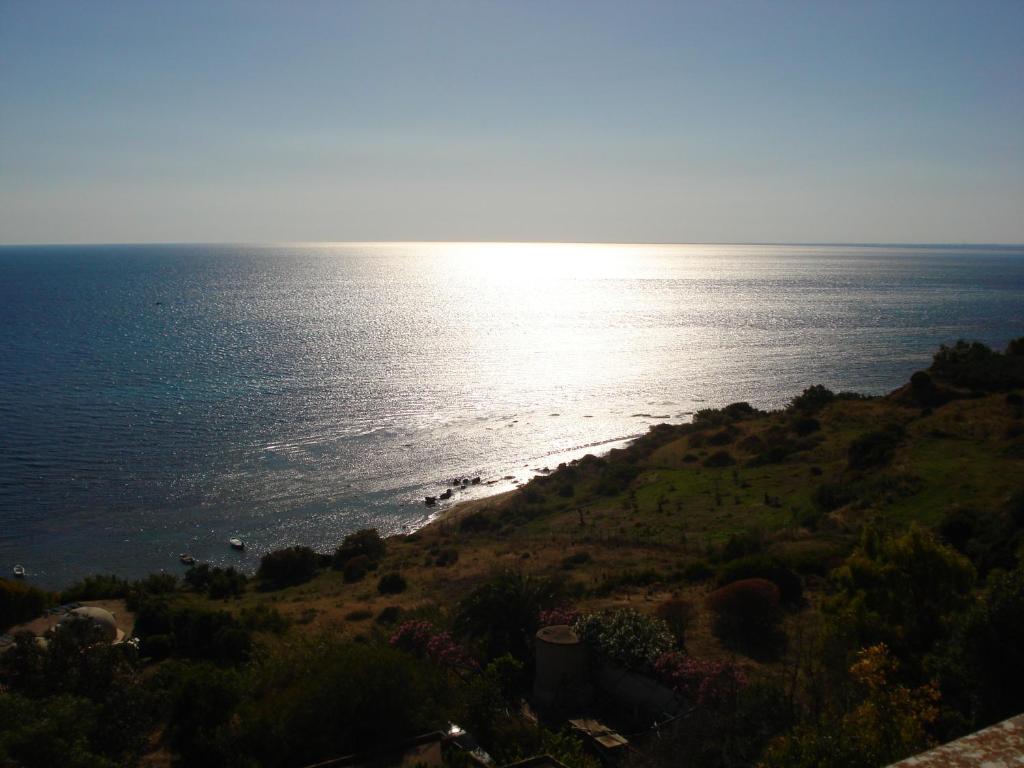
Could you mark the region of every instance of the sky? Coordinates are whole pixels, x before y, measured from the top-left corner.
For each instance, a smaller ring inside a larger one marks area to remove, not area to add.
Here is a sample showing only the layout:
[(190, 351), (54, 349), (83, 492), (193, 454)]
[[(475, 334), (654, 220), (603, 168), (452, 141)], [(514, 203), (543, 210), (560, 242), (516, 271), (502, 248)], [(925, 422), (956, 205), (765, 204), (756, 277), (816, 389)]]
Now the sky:
[(401, 240), (679, 242), (1024, 242), (1024, 1), (846, 2), (669, 2), (570, 0), (306, 2), (0, 0), (0, 243), (261, 242)]

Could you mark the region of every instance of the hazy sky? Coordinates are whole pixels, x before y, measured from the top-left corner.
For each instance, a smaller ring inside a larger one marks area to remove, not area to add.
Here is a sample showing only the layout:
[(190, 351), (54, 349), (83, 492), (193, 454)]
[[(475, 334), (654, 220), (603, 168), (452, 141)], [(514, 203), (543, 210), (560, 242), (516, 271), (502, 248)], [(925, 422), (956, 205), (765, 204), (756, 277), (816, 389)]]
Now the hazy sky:
[(769, 2), (440, 2), (61, 2), (0, 0), (0, 242), (421, 240), (1024, 242), (1024, 1)]

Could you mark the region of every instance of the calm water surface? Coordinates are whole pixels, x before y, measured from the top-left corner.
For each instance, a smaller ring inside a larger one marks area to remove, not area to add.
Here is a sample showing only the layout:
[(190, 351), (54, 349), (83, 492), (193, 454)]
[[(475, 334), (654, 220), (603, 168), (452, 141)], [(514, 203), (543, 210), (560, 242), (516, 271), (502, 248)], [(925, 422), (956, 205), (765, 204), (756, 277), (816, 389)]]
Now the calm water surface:
[[(261, 552), (297, 542), (329, 550), (349, 531), (372, 524), (391, 534), (429, 519), (421, 497), (438, 491), (446, 477), (479, 475), (489, 482), (455, 499), (505, 490), (542, 467), (610, 447), (660, 421), (684, 421), (698, 408), (741, 400), (776, 408), (810, 383), (877, 394), (894, 388), (927, 363), (936, 345), (965, 337), (999, 346), (1024, 333), (1024, 248), (956, 247), (351, 244), (276, 246), (117, 246), (0, 248), (0, 574), (23, 562), (36, 582), (53, 586), (101, 569), (127, 576), (163, 569), (177, 572), (177, 553), (190, 550), (200, 559), (253, 566)], [(237, 534), (250, 544), (244, 555), (227, 550), (226, 539)]]

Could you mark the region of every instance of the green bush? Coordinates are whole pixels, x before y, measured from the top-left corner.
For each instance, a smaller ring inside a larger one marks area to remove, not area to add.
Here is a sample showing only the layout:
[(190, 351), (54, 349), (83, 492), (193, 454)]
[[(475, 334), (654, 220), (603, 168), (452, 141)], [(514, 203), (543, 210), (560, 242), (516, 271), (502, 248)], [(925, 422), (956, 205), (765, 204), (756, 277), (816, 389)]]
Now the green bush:
[(0, 631), (14, 625), (32, 619), (42, 613), (45, 608), (55, 602), (56, 595), (45, 592), (29, 585), (11, 580), (0, 578)]
[(318, 561), (317, 555), (311, 548), (304, 546), (294, 546), (268, 553), (261, 558), (257, 576), (266, 586), (273, 588), (280, 588), (296, 585), (309, 581), (315, 574)]
[(703, 466), (711, 468), (716, 468), (720, 467), (731, 466), (735, 464), (735, 460), (729, 452), (724, 450), (720, 450), (710, 454), (703, 462)]
[(375, 564), (382, 560), (386, 552), (386, 543), (375, 528), (370, 529), (363, 529), (346, 536), (342, 543), (335, 551), (332, 563), (332, 567), (337, 570), (344, 570), (347, 562), (357, 557), (364, 557), (370, 562)]
[(361, 580), (366, 574), (375, 564), (365, 555), (358, 555), (346, 560), (343, 570), (343, 577), (345, 582), (352, 583)]
[(714, 575), (714, 570), (710, 563), (705, 560), (697, 560), (686, 564), (682, 569), (681, 574), (683, 580), (689, 583), (699, 583), (707, 580)]
[(751, 578), (731, 583), (711, 593), (706, 600), (707, 608), (717, 615), (712, 628), (718, 638), (728, 646), (738, 648), (753, 656), (772, 655), (778, 650), (783, 639), (777, 627), (781, 616), (779, 609), (779, 588), (767, 579)]
[(383, 575), (378, 582), (377, 589), (380, 594), (397, 594), (405, 591), (407, 587), (407, 580), (399, 573), (393, 572)]
[(390, 647), (346, 642), (323, 636), (306, 642), (295, 642), (256, 668), (253, 683), (256, 698), (239, 711), (239, 730), (242, 736), (235, 748), (266, 766), (308, 765), (349, 754), (376, 752), (383, 745), (394, 745), (450, 721), (464, 723), (462, 705), (464, 685), (457, 676), (447, 674), (443, 669)]
[(516, 571), (502, 571), (475, 589), (459, 602), (455, 616), (455, 626), (458, 631), (480, 643), (487, 658), (494, 658), (509, 653), (517, 659), (524, 660), (530, 657), (530, 641), (537, 630), (540, 611), (554, 607), (560, 603), (565, 588), (553, 579), (533, 577)]
[(103, 574), (94, 574), (74, 583), (61, 592), (60, 599), (62, 603), (79, 602), (90, 600), (113, 599), (125, 598), (128, 594), (131, 585), (129, 581), (113, 575)]
[(790, 410), (795, 410), (813, 413), (835, 400), (836, 396), (832, 391), (821, 385), (812, 385), (804, 390), (801, 394), (793, 399), (788, 406)]
[(563, 570), (571, 570), (580, 565), (583, 565), (592, 562), (593, 559), (590, 553), (586, 551), (581, 551), (565, 557), (561, 562), (561, 566)]
[(222, 599), (240, 595), (244, 592), (248, 580), (246, 576), (232, 567), (224, 568), (212, 567), (208, 564), (204, 563), (190, 568), (186, 573), (184, 577), (185, 584), (197, 592), (205, 592), (211, 599)]
[(778, 588), (781, 603), (797, 606), (803, 599), (803, 582), (799, 575), (789, 568), (778, 558), (765, 555), (753, 555), (737, 559), (723, 565), (719, 570), (716, 582), (717, 587), (723, 587), (731, 583), (752, 578), (761, 578), (771, 582)]
[(898, 425), (891, 425), (882, 429), (873, 431), (860, 436), (851, 442), (848, 451), (848, 465), (851, 470), (862, 470), (874, 468), (888, 464), (892, 457), (896, 448), (903, 439), (903, 429)]
[(668, 624), (662, 618), (647, 616), (631, 609), (623, 609), (595, 614), (587, 614), (577, 619), (573, 626), (575, 633), (602, 659), (632, 671), (642, 672), (650, 670), (658, 658), (675, 647), (676, 641)]

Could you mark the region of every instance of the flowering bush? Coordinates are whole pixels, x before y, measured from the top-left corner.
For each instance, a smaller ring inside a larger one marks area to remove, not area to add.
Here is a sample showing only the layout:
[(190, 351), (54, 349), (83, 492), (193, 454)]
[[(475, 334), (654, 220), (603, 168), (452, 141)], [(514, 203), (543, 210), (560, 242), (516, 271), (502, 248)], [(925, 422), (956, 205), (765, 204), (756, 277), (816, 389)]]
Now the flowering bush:
[(581, 616), (572, 626), (579, 637), (604, 659), (633, 671), (643, 671), (650, 668), (659, 657), (674, 648), (675, 641), (667, 624), (661, 619), (644, 615), (631, 608)]
[(698, 659), (681, 652), (671, 652), (662, 655), (655, 663), (654, 670), (658, 677), (667, 685), (690, 701), (702, 706), (712, 706), (722, 704), (737, 691), (746, 686), (748, 681), (742, 669), (728, 661), (702, 659)]
[(431, 623), (423, 620), (413, 620), (402, 623), (390, 639), (390, 645), (422, 658), (426, 658), (444, 667), (477, 669), (478, 665), (460, 645), (456, 643), (448, 632), (441, 630)]

